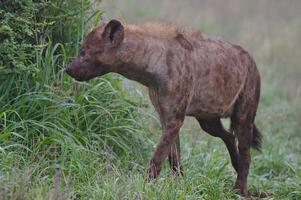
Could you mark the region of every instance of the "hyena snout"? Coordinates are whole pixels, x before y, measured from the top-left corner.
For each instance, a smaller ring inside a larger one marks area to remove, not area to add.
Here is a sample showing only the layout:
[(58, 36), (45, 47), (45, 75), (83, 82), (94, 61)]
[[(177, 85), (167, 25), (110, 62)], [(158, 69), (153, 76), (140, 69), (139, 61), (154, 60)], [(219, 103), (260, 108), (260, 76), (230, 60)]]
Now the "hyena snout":
[(68, 65), (65, 70), (67, 74), (78, 81), (85, 81), (86, 79), (82, 74), (81, 76), (82, 72), (81, 74), (82, 69), (81, 71), (80, 67), (76, 67), (72, 65), (72, 63)]
[(92, 78), (93, 72), (91, 71), (91, 67), (86, 66), (81, 63), (79, 58), (77, 58), (71, 63), (67, 66), (65, 70), (67, 74), (78, 81), (86, 81)]
[(82, 59), (78, 58), (75, 60), (67, 66), (65, 70), (67, 74), (78, 81), (87, 81), (95, 77), (104, 75), (105, 74), (109, 72), (110, 72), (110, 67), (111, 66), (96, 62), (85, 62), (87, 61), (81, 62), (80, 60)]

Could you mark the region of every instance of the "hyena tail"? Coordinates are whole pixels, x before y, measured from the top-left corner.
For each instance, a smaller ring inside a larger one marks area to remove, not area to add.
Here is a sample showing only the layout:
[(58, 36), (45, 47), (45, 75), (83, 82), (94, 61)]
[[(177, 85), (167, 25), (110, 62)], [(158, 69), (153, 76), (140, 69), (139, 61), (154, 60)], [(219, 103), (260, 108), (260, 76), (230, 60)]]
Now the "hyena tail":
[[(262, 144), (262, 135), (260, 131), (258, 129), (254, 123), (253, 126), (253, 130), (252, 145), (251, 143), (252, 148), (256, 149), (257, 151), (261, 152)], [(234, 130), (234, 124), (235, 123), (231, 122), (231, 127), (230, 129), (232, 133)]]
[(253, 135), (252, 144), (252, 148), (253, 148), (261, 152), (262, 142), (262, 135), (254, 123), (253, 128)]

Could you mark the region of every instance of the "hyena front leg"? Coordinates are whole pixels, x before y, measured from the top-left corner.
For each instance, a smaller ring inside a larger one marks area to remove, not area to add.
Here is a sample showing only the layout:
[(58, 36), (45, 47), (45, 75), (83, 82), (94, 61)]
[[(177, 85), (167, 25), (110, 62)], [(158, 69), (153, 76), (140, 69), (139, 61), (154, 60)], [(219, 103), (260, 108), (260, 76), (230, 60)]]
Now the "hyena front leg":
[(182, 175), (183, 177), (183, 172), (181, 164), (180, 147), (180, 139), (179, 134), (174, 143), (175, 144), (172, 144), (169, 155), (168, 155), (170, 166), (174, 173), (179, 176)]
[(179, 135), (179, 131), (183, 123), (184, 115), (182, 116), (180, 120), (175, 117), (179, 115), (174, 115), (176, 116), (172, 118), (174, 119), (169, 119), (169, 120), (163, 128), (163, 134), (157, 147), (150, 162), (150, 164), (148, 172), (148, 176), (149, 180), (156, 178), (159, 174), (161, 169), (162, 164), (165, 159), (170, 151), (172, 146), (176, 141)]
[(159, 143), (157, 147), (150, 162), (148, 173), (149, 180), (155, 178), (159, 175), (162, 163), (169, 153), (170, 162), (172, 166), (173, 170), (180, 174), (180, 154), (179, 131), (183, 123), (188, 100), (188, 96), (182, 95), (178, 95), (176, 99), (174, 95), (168, 95), (171, 94), (167, 91), (161, 91), (161, 95), (154, 90), (150, 90), (150, 94), (152, 101), (156, 108), (160, 116), (163, 132)]
[[(175, 127), (175, 129), (179, 129), (183, 120), (184, 118), (185, 113), (184, 108), (187, 106), (183, 105), (182, 108), (184, 109), (180, 109), (172, 107), (171, 105), (177, 105), (179, 104), (167, 103), (171, 101), (175, 101), (177, 99), (173, 98), (163, 97), (165, 95), (159, 95), (157, 90), (153, 89), (154, 88), (149, 88), (149, 94), (151, 101), (159, 115), (161, 124), (164, 132), (163, 134), (165, 134), (165, 132), (169, 132), (172, 131), (167, 129), (168, 124), (177, 123), (179, 127)], [(178, 175), (183, 175), (182, 168), (180, 162), (180, 140), (179, 136), (172, 140), (176, 140), (171, 144), (168, 156), (169, 160), (170, 166), (174, 173)], [(182, 100), (184, 99), (179, 99), (180, 101), (185, 103), (186, 102)], [(155, 172), (154, 168), (152, 173), (155, 173), (154, 170)], [(151, 175), (155, 177), (156, 174)], [(174, 134), (178, 135), (178, 132)], [(162, 136), (161, 140), (164, 137)], [(150, 164), (153, 165), (153, 163)], [(168, 105), (163, 105), (166, 104)]]

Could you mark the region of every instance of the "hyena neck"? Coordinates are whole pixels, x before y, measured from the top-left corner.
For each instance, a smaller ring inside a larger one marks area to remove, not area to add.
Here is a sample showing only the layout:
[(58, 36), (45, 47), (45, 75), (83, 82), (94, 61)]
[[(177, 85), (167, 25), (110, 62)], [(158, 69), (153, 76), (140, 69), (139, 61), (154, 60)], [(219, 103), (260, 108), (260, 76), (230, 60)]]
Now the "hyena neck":
[(122, 54), (121, 59), (122, 61), (120, 65), (116, 68), (116, 72), (122, 75), (131, 80), (137, 81), (144, 85), (148, 87), (157, 87), (159, 83), (160, 79), (159, 68), (162, 70), (164, 68), (163, 63), (165, 52), (164, 42), (158, 40), (153, 38), (128, 36), (125, 40), (121, 50)]

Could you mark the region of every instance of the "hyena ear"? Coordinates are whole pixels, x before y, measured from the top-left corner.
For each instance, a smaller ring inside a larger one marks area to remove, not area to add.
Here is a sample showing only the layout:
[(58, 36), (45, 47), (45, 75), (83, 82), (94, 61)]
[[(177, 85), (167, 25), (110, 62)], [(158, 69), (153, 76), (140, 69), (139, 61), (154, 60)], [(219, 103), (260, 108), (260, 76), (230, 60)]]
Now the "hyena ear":
[(119, 21), (115, 20), (111, 20), (105, 27), (105, 28), (102, 34), (103, 39), (108, 42), (113, 46), (115, 47), (117, 46), (123, 41), (124, 37), (124, 28), (122, 24)]

